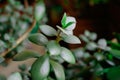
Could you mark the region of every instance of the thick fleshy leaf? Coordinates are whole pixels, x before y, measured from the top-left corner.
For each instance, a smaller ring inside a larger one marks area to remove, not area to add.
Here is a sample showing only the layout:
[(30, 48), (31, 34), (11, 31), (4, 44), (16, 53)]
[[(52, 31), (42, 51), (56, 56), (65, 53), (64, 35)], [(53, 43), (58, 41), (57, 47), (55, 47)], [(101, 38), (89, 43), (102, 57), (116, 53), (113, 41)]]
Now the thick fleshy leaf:
[(71, 24), (64, 29), (69, 30), (74, 30), (76, 26), (76, 19), (74, 17), (68, 16), (66, 19), (66, 25), (70, 23), (73, 23)]
[(107, 73), (107, 76), (108, 80), (120, 80), (120, 74), (119, 76), (120, 71), (120, 67), (112, 67), (114, 68), (110, 68)]
[(115, 49), (111, 49), (109, 52), (115, 57), (120, 59), (120, 50)]
[(66, 17), (67, 17), (65, 12), (61, 21), (62, 27), (64, 28), (66, 24)]
[(64, 47), (61, 47), (61, 52), (60, 56), (66, 61), (69, 63), (74, 64), (75, 62), (75, 58), (70, 50)]
[(49, 59), (48, 55), (43, 55), (45, 56), (42, 56), (34, 62), (34, 63), (31, 68), (31, 72), (32, 80), (44, 80), (48, 75), (50, 70), (50, 66)]
[(60, 46), (56, 41), (52, 40), (53, 41), (49, 41), (47, 45), (48, 50), (51, 56), (52, 55), (59, 55), (61, 51), (61, 47)]
[(66, 43), (76, 44), (80, 44), (81, 42), (78, 37), (77, 37), (73, 35), (63, 35), (62, 37), (63, 41), (68, 42)]
[(45, 7), (43, 3), (38, 3), (35, 7), (35, 9), (34, 13), (36, 21), (40, 21), (38, 20), (42, 19), (43, 16), (45, 12)]
[(35, 34), (31, 34), (28, 38), (32, 43), (42, 46), (46, 45), (48, 43), (48, 39), (42, 34), (41, 33), (37, 33)]
[(7, 80), (22, 80), (22, 77), (19, 72), (17, 72), (13, 73), (13, 74), (9, 76)]
[(54, 61), (51, 60), (50, 62), (53, 69), (56, 77), (57, 79), (58, 80), (65, 80), (65, 75), (63, 67), (58, 63)]
[(26, 51), (22, 51), (22, 52), (15, 55), (13, 59), (15, 61), (21, 61), (31, 58), (35, 58), (40, 57), (40, 53), (34, 52), (36, 51), (28, 50), (24, 50)]
[(48, 25), (40, 25), (39, 27), (42, 33), (43, 33), (48, 36), (55, 36), (57, 33), (57, 31), (52, 27)]

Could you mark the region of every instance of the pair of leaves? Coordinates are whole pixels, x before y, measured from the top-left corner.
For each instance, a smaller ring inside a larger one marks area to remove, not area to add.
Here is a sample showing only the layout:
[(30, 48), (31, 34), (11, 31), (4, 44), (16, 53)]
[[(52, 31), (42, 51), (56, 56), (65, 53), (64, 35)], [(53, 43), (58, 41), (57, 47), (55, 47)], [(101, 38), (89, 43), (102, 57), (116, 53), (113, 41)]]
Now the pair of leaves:
[(62, 27), (64, 29), (72, 31), (75, 27), (76, 25), (76, 21), (74, 17), (68, 16), (66, 14), (65, 12), (61, 21)]
[(69, 63), (75, 64), (73, 63), (75, 63), (75, 59), (71, 51), (68, 49), (64, 47), (60, 47), (60, 46), (57, 42), (52, 40), (53, 41), (50, 41), (47, 45), (48, 50), (50, 53), (50, 55), (55, 55), (53, 56), (58, 55), (60, 55), (63, 59)]
[(47, 78), (50, 71), (50, 63), (55, 73), (57, 80), (65, 80), (65, 76), (63, 68), (60, 64), (56, 62), (51, 60), (49, 63), (49, 59), (48, 55), (43, 55), (45, 56), (42, 56), (38, 59), (36, 60), (32, 66), (31, 71), (31, 75), (33, 80), (43, 80)]

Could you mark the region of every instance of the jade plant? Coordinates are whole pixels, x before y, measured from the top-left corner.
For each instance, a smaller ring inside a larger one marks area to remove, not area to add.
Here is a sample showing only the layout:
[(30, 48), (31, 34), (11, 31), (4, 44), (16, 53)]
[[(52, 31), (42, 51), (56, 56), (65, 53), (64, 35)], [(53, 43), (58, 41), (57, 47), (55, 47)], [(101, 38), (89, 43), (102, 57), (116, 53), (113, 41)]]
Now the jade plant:
[[(79, 44), (81, 43), (79, 38), (73, 34), (73, 31), (76, 25), (76, 20), (75, 18), (71, 16), (67, 16), (65, 12), (64, 15), (61, 21), (61, 26), (56, 25), (57, 29), (57, 30), (50, 26), (45, 24), (39, 26), (40, 32), (42, 33), (38, 33), (32, 34), (28, 37), (29, 41), (35, 44), (40, 46), (44, 46), (45, 52), (43, 55), (37, 52), (29, 50), (22, 51), (22, 52), (14, 56), (13, 60), (16, 61), (21, 61), (25, 60), (29, 58), (36, 58), (36, 60), (32, 65), (30, 71), (32, 80), (66, 80), (65, 77), (64, 67), (62, 65), (63, 62), (65, 61), (71, 64), (75, 64), (76, 61), (74, 56), (71, 50), (67, 48), (60, 44), (61, 41), (63, 41), (67, 43), (74, 44)], [(53, 37), (53, 39), (48, 39), (51, 37)], [(17, 76), (17, 73), (16, 74)], [(55, 74), (52, 74), (53, 73)]]

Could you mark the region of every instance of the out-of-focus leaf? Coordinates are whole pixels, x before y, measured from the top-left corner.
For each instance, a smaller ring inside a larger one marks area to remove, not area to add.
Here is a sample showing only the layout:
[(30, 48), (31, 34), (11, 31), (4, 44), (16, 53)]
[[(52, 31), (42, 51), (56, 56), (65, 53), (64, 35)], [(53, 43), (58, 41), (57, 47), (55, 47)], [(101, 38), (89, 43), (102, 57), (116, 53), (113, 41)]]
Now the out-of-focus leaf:
[(113, 67), (112, 69), (111, 67), (107, 73), (107, 76), (108, 80), (120, 80), (120, 74), (119, 76), (120, 71), (120, 67)]
[(91, 42), (86, 45), (86, 49), (91, 50), (91, 51), (96, 50), (97, 46), (97, 44), (93, 42)]
[(74, 64), (75, 63), (75, 59), (71, 51), (68, 49), (64, 47), (61, 47), (61, 52), (60, 56), (66, 61), (69, 63)]
[(28, 50), (24, 50), (26, 51), (22, 51), (22, 52), (15, 55), (13, 59), (15, 61), (21, 61), (31, 58), (36, 58), (40, 57), (40, 53), (34, 52), (36, 51)]
[(110, 41), (106, 42), (108, 43), (108, 46), (109, 44), (111, 48), (116, 49), (120, 49), (120, 44), (119, 43), (115, 43)]
[(43, 55), (45, 56), (42, 56), (34, 62), (34, 63), (31, 68), (31, 72), (32, 80), (45, 80), (43, 79), (47, 78), (48, 75), (50, 70), (50, 66), (49, 59), (48, 55)]
[(11, 74), (8, 78), (7, 80), (22, 80), (22, 77), (20, 73), (18, 72), (14, 72), (16, 73)]
[(97, 39), (97, 34), (93, 32), (93, 34), (92, 32), (89, 36), (89, 39), (94, 41), (95, 40)]
[(115, 49), (111, 49), (109, 52), (115, 57), (119, 59), (120, 59), (120, 50)]
[(88, 43), (89, 41), (89, 40), (86, 36), (82, 35), (79, 36), (80, 38), (81, 39), (85, 42)]
[(102, 39), (98, 40), (98, 47), (102, 49), (105, 49), (107, 46), (107, 41), (105, 39)]
[(7, 80), (5, 76), (0, 74), (0, 80)]
[(63, 41), (68, 42), (66, 43), (76, 44), (80, 44), (81, 42), (79, 38), (73, 35), (63, 35), (62, 37)]
[(48, 36), (56, 36), (57, 32), (54, 28), (48, 25), (40, 25), (39, 27), (42, 33), (43, 33)]
[(65, 80), (65, 74), (63, 68), (60, 64), (56, 62), (51, 60), (50, 62), (53, 69), (55, 73), (55, 75), (57, 79), (58, 80)]
[(42, 2), (38, 3), (35, 7), (35, 9), (34, 13), (36, 21), (37, 21), (41, 20), (45, 12), (45, 7), (43, 3)]
[(88, 37), (90, 36), (90, 32), (87, 30), (85, 30), (84, 33), (85, 36)]
[(114, 33), (115, 37), (116, 37), (118, 42), (120, 43), (120, 34), (118, 33)]
[(60, 46), (56, 41), (52, 40), (53, 41), (49, 41), (47, 45), (48, 50), (50, 53), (50, 55), (59, 55), (61, 51), (61, 47)]
[(42, 34), (41, 33), (37, 33), (35, 34), (31, 34), (28, 38), (30, 41), (38, 45), (43, 46), (47, 44), (48, 43), (48, 39)]
[(105, 60), (103, 59), (105, 58), (104, 55), (101, 53), (97, 52), (95, 53), (94, 54), (95, 58), (99, 61)]
[(5, 59), (1, 56), (0, 57), (0, 63), (2, 63)]

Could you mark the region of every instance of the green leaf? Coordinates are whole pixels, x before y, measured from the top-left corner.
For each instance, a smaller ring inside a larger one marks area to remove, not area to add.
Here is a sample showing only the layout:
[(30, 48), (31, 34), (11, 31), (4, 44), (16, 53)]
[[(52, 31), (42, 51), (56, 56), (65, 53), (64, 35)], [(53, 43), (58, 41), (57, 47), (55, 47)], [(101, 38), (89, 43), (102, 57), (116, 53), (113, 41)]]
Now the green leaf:
[(119, 75), (120, 71), (120, 67), (113, 67), (115, 68), (110, 68), (108, 72), (107, 71), (107, 76), (108, 80), (120, 80), (120, 73)]
[(61, 47), (60, 46), (56, 41), (52, 40), (53, 41), (49, 41), (47, 45), (48, 50), (51, 56), (52, 55), (59, 55), (61, 51)]
[(62, 27), (65, 28), (66, 22), (66, 18), (67, 16), (65, 12), (61, 21)]
[(81, 42), (78, 37), (77, 37), (73, 35), (63, 35), (62, 37), (63, 41), (68, 42), (66, 43), (76, 44), (80, 44)]
[(56, 36), (57, 32), (54, 28), (48, 25), (40, 25), (39, 27), (42, 33), (43, 33), (48, 36)]
[(0, 63), (2, 63), (5, 59), (1, 56), (0, 57)]
[(45, 7), (43, 3), (39, 3), (35, 6), (35, 10), (34, 13), (36, 21), (38, 21), (42, 19), (45, 12)]
[(120, 49), (120, 44), (119, 43), (115, 43), (110, 41), (106, 42), (108, 43), (108, 46), (109, 44), (111, 48), (116, 49)]
[(52, 60), (50, 62), (53, 69), (56, 77), (57, 79), (58, 80), (65, 80), (65, 75), (63, 67), (58, 63)]
[(69, 63), (74, 64), (75, 63), (75, 59), (71, 51), (68, 49), (64, 47), (61, 47), (61, 52), (60, 56), (66, 61)]
[(40, 53), (34, 52), (36, 51), (28, 50), (24, 50), (26, 51), (22, 51), (22, 52), (15, 55), (13, 59), (15, 61), (21, 61), (31, 58), (36, 58), (40, 57)]
[(22, 77), (20, 73), (18, 72), (17, 72), (13, 73), (13, 74), (9, 76), (7, 80), (22, 80)]
[(66, 28), (73, 24), (74, 23), (76, 22), (70, 22), (66, 24), (64, 28)]
[(35, 34), (31, 34), (28, 38), (29, 40), (35, 44), (42, 46), (46, 45), (48, 43), (48, 39), (42, 34), (41, 33), (37, 33)]
[(45, 56), (42, 56), (34, 62), (34, 63), (31, 68), (31, 72), (32, 80), (43, 80), (48, 76), (50, 69), (49, 59), (48, 55), (43, 55)]
[(119, 59), (120, 59), (120, 50), (115, 49), (111, 49), (109, 52), (115, 57)]
[[(74, 17), (68, 16), (66, 19), (66, 25), (70, 25), (65, 28), (66, 30), (70, 30), (71, 31), (75, 29), (76, 25), (76, 19)], [(72, 23), (72, 24), (71, 25), (71, 23)]]

